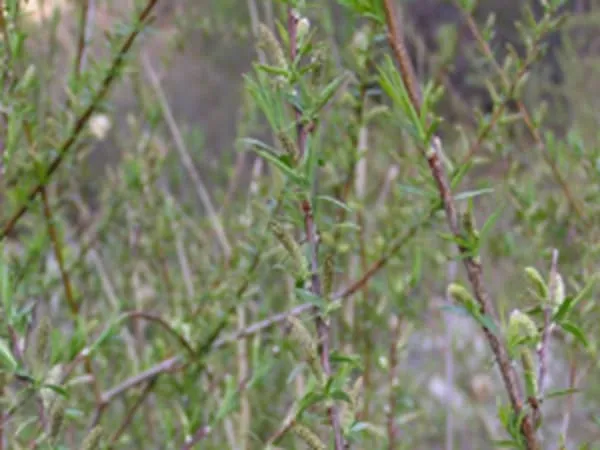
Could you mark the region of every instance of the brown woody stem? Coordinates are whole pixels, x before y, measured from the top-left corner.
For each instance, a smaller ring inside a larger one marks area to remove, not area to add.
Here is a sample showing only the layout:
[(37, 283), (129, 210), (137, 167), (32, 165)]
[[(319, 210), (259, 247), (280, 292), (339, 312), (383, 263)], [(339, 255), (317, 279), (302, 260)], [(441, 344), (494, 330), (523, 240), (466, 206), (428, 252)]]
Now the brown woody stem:
[[(395, 10), (392, 0), (383, 0), (388, 30), (389, 43), (399, 66), (400, 73), (408, 92), (413, 106), (417, 111), (421, 111), (421, 100), (416, 77), (412, 68), (412, 64), (402, 38), (402, 34), (399, 24), (396, 20)], [(435, 136), (431, 141), (430, 148), (425, 149), (428, 164), (444, 207), (449, 228), (455, 237), (461, 237), (461, 228), (459, 222), (459, 218), (445, 170), (440, 159), (441, 141)], [(521, 417), (523, 410), (523, 402), (516, 373), (512, 365), (505, 343), (488, 328), (484, 326), (483, 331), (490, 347), (498, 363), (501, 374), (515, 417)], [(479, 304), (481, 313), (490, 317), (494, 320), (493, 302), (483, 282), (483, 270), (478, 260), (468, 255), (465, 248), (458, 246), (474, 294)], [(530, 415), (525, 415), (521, 423), (521, 432), (528, 450), (539, 450), (540, 447)]]
[[(317, 232), (310, 200), (307, 196), (301, 203), (301, 208), (304, 218), (306, 238), (310, 247), (311, 281), (311, 291), (318, 296), (322, 296), (321, 280), (319, 272), (318, 255), (318, 243)], [(322, 367), (326, 376), (330, 377), (332, 372), (329, 358), (330, 346), (329, 326), (316, 307), (314, 309)], [(329, 420), (334, 434), (335, 450), (344, 450), (345, 446), (338, 410), (333, 403), (328, 409)], [(297, 26), (298, 18), (295, 11), (288, 6), (288, 29), (290, 45), (290, 54), (292, 61), (297, 57)], [(308, 134), (315, 129), (302, 123), (302, 112), (295, 108), (297, 127), (297, 140), (300, 157), (304, 156)]]

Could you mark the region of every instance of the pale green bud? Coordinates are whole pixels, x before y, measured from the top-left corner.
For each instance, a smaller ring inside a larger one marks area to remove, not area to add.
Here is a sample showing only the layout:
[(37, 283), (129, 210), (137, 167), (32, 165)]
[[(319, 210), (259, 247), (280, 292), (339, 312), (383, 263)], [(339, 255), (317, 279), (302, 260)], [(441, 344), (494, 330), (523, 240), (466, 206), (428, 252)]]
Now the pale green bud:
[(261, 23), (258, 28), (258, 47), (264, 50), (265, 53), (271, 62), (278, 67), (283, 68), (287, 67), (287, 64), (284, 52), (279, 42), (272, 31), (266, 25)]
[(362, 28), (355, 33), (352, 40), (352, 46), (357, 50), (362, 53), (367, 51), (369, 46), (369, 36), (368, 32), (366, 28)]
[(315, 450), (326, 450), (327, 447), (313, 431), (307, 427), (297, 423), (292, 427), (291, 431), (303, 440), (310, 449)]
[(536, 375), (535, 365), (531, 353), (526, 347), (521, 350), (521, 360), (523, 368), (525, 381), (525, 385), (527, 397), (537, 397), (538, 391), (538, 385)]
[(297, 25), (297, 35), (298, 41), (302, 41), (307, 34), (309, 33), (310, 29), (310, 22), (308, 18), (304, 17), (303, 17), (298, 20)]
[(524, 341), (538, 338), (538, 330), (536, 325), (532, 319), (528, 315), (517, 309), (514, 309), (510, 316), (507, 333), (508, 340), (512, 345)]
[(551, 301), (552, 301), (552, 305), (556, 308), (559, 308), (565, 300), (565, 287), (563, 279), (561, 275), (557, 273), (554, 282), (554, 290)]
[(548, 288), (543, 278), (537, 270), (533, 267), (525, 267), (525, 273), (535, 288), (537, 293), (542, 299), (546, 300), (548, 297)]
[(475, 301), (473, 297), (469, 291), (463, 286), (457, 283), (452, 283), (448, 286), (447, 291), (448, 295), (452, 296), (457, 302), (463, 305), (468, 304), (473, 304)]

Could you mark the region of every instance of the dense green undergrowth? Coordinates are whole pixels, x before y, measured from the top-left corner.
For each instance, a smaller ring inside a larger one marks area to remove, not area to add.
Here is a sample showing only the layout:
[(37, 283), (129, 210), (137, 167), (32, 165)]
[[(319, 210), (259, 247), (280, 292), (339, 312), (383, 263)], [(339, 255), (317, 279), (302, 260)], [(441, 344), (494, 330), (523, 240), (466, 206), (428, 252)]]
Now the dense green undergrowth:
[[(183, 2), (167, 20), (151, 20), (161, 1), (137, 1), (131, 10), (110, 9), (107, 2), (87, 1), (32, 25), (16, 0), (5, 0), (0, 23), (2, 182), (0, 293), (0, 449), (27, 448), (388, 449), (479, 448), (558, 449), (598, 448), (600, 441), (597, 282), (599, 252), (600, 140), (598, 129), (599, 56), (594, 45), (600, 20), (597, 6), (568, 12), (560, 0), (523, 5), (508, 46), (504, 29), (473, 0), (448, 2), (456, 20), (439, 29), (435, 50), (419, 41), (424, 37), (399, 10), (406, 3), (378, 0), (224, 2), (205, 11)], [(163, 82), (164, 71), (180, 49), (194, 45), (185, 34), (200, 28), (213, 46), (246, 40), (256, 47), (252, 65), (229, 90), (239, 92), (239, 113), (223, 126), (236, 130), (235, 151), (220, 159), (210, 156), (229, 149), (203, 149), (203, 123), (192, 129), (181, 125)], [(88, 155), (108, 138), (120, 158), (99, 178)], [(149, 58), (143, 40), (158, 39), (166, 49), (165, 59)], [(132, 96), (128, 111), (118, 110), (113, 88)], [(453, 73), (458, 60), (468, 72), (459, 86)], [(467, 84), (486, 99), (478, 102), (464, 90)], [(71, 46), (64, 47), (64, 31), (72, 33)], [(112, 18), (109, 26), (93, 14)]]

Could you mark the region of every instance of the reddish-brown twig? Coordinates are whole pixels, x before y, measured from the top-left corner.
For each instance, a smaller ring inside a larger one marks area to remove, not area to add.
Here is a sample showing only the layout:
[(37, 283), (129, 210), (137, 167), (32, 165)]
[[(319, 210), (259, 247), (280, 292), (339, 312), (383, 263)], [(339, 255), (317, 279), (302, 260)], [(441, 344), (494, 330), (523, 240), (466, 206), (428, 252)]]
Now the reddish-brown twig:
[[(399, 66), (401, 75), (408, 92), (412, 105), (417, 111), (421, 111), (421, 100), (417, 81), (406, 49), (402, 40), (402, 33), (396, 18), (394, 5), (392, 0), (384, 0), (384, 6), (388, 31), (388, 38)], [(455, 237), (460, 238), (462, 234), (459, 218), (445, 170), (440, 159), (441, 149), (441, 141), (435, 137), (431, 140), (430, 148), (424, 149), (429, 167), (437, 187), (443, 205), (450, 230)], [(504, 341), (485, 325), (483, 331), (490, 347), (496, 358), (510, 401), (515, 416), (520, 418), (524, 407), (516, 372), (511, 363)], [(479, 261), (468, 254), (465, 248), (458, 246), (475, 297), (479, 304), (481, 313), (493, 319), (495, 315), (492, 300), (483, 282), (483, 270)], [(521, 423), (521, 431), (528, 450), (539, 450), (539, 444), (531, 416), (525, 415)]]
[(157, 377), (155, 377), (150, 379), (150, 380), (146, 385), (135, 402), (128, 411), (123, 421), (119, 427), (110, 440), (110, 445), (114, 445), (118, 440), (123, 433), (128, 427), (139, 408), (151, 392), (154, 387), (156, 383)]
[(46, 188), (44, 186), (41, 191), (44, 214), (46, 220), (48, 232), (53, 248), (56, 260), (64, 287), (66, 300), (73, 315), (76, 316), (79, 310), (79, 306), (74, 296), (71, 281), (65, 266), (62, 249), (62, 247), (55, 225)]
[(424, 218), (409, 228), (406, 232), (396, 239), (392, 240), (386, 252), (364, 272), (362, 276), (340, 292), (334, 295), (332, 299), (344, 299), (349, 297), (365, 287), (372, 277), (380, 271), (398, 251), (404, 247), (432, 218), (439, 209), (439, 205), (435, 205)]
[(204, 425), (199, 427), (190, 439), (183, 445), (181, 450), (190, 450), (198, 443), (204, 439), (210, 434), (211, 429), (208, 425)]
[(80, 6), (79, 27), (78, 31), (76, 55), (74, 60), (73, 73), (75, 79), (78, 80), (83, 69), (84, 69), (86, 61), (86, 55), (87, 43), (90, 33), (90, 27), (92, 23), (91, 18), (94, 6), (93, 4), (93, 0), (83, 0)]
[(400, 337), (400, 320), (397, 315), (393, 315), (390, 320), (390, 336), (389, 359), (388, 388), (388, 405), (387, 422), (388, 444), (389, 450), (393, 450), (397, 448), (398, 429), (396, 423), (396, 412), (397, 396), (396, 389), (398, 373), (398, 344)]
[[(311, 203), (308, 196), (301, 203), (301, 208), (304, 218), (305, 231), (310, 250), (310, 262), (312, 275), (311, 280), (311, 291), (318, 296), (322, 295), (321, 283), (318, 260), (318, 246), (317, 231)], [(321, 360), (325, 376), (330, 377), (332, 372), (329, 359), (330, 345), (329, 326), (315, 306), (315, 316)], [(335, 450), (343, 450), (345, 446), (341, 425), (337, 408), (335, 404), (331, 404), (328, 408), (330, 423), (333, 429), (335, 446)], [(290, 59), (295, 60), (297, 53), (297, 28), (298, 20), (297, 13), (289, 6), (288, 11), (288, 29), (290, 45)], [(297, 141), (300, 157), (304, 155), (308, 135), (315, 127), (305, 125), (301, 119), (301, 111), (295, 108), (297, 132)]]

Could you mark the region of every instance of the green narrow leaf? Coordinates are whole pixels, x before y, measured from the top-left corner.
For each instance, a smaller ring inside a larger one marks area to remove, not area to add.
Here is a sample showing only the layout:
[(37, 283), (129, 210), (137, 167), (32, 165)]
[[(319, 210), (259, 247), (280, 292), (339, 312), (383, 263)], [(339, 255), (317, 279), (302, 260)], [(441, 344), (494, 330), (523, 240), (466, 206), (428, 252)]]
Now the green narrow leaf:
[[(423, 189), (415, 186), (402, 184), (400, 184), (395, 187), (399, 190), (397, 191), (405, 192), (409, 194), (413, 194), (421, 196), (428, 197), (430, 193)], [(431, 194), (435, 193), (438, 197), (440, 195), (439, 194), (437, 190), (436, 191), (432, 191)]]
[(336, 400), (340, 400), (350, 404), (352, 403), (352, 401), (348, 394), (345, 391), (337, 389), (333, 390), (329, 393), (331, 398), (335, 399)]
[(472, 159), (464, 164), (456, 169), (453, 174), (450, 185), (452, 189), (456, 188), (464, 178), (473, 165)]
[(280, 157), (262, 149), (256, 149), (255, 147), (254, 151), (260, 156), (272, 164), (276, 167), (285, 175), (291, 180), (296, 183), (302, 186), (306, 187), (308, 184), (307, 179), (297, 173), (294, 169), (284, 162)]
[[(567, 307), (565, 307), (569, 309), (560, 317), (566, 317), (567, 313), (571, 311), (582, 299), (586, 297), (595, 285), (599, 276), (592, 276), (588, 281), (581, 291), (575, 296)], [(562, 305), (558, 312), (557, 310), (556, 316), (560, 313), (560, 309), (564, 306)], [(568, 298), (563, 302), (563, 304), (567, 302)], [(560, 321), (557, 317), (554, 321)]]
[(322, 393), (313, 391), (309, 391), (298, 403), (298, 417), (304, 411), (313, 405), (318, 403), (325, 399), (325, 395)]
[(324, 310), (327, 306), (327, 302), (321, 297), (305, 289), (297, 288), (296, 287), (295, 291), (298, 297), (304, 302), (313, 304)]
[(261, 70), (268, 74), (282, 76), (287, 77), (289, 73), (287, 69), (285, 68), (263, 64), (257, 64), (256, 67)]
[(413, 284), (417, 284), (421, 279), (422, 275), (422, 252), (420, 247), (417, 247), (415, 251), (415, 255), (413, 263), (412, 274), (411, 276)]
[(356, 355), (349, 355), (340, 353), (336, 351), (332, 351), (330, 355), (330, 360), (331, 362), (348, 364), (355, 368), (361, 368), (361, 358)]
[(560, 305), (558, 309), (555, 313), (552, 318), (552, 322), (556, 322), (557, 323), (563, 321), (568, 315), (571, 311), (575, 305), (575, 296), (567, 296), (564, 300)]
[(281, 46), (285, 49), (290, 48), (289, 34), (288, 33), (287, 26), (278, 20), (275, 24), (278, 30), (279, 37), (281, 42)]
[(331, 99), (336, 93), (348, 76), (347, 73), (343, 73), (343, 74), (337, 77), (328, 84), (323, 90), (320, 94), (313, 107), (312, 113), (315, 114), (319, 112)]
[(570, 334), (581, 343), (584, 347), (588, 348), (589, 344), (584, 332), (578, 326), (571, 322), (567, 321), (564, 321), (559, 324), (563, 330)]
[(343, 202), (333, 197), (326, 195), (318, 195), (315, 199), (331, 203), (340, 208), (343, 209), (348, 212), (352, 213), (353, 209)]
[(512, 440), (492, 440), (494, 447), (503, 448), (513, 448), (520, 449), (521, 447), (518, 441)]
[(410, 126), (414, 128), (414, 137), (422, 144), (426, 134), (422, 124), (418, 113), (412, 104), (411, 100), (404, 82), (398, 73), (396, 68), (390, 56), (386, 55), (384, 66), (379, 68), (380, 80), (381, 87), (397, 106), (399, 106), (406, 117)]
[(501, 215), (503, 208), (501, 205), (493, 214), (491, 214), (483, 225), (480, 231), (480, 239), (482, 240), (486, 238), (493, 227)]
[(8, 318), (12, 318), (13, 310), (12, 298), (11, 291), (12, 291), (11, 284), (11, 279), (9, 271), (9, 268), (4, 259), (4, 249), (3, 246), (0, 250), (2, 253), (0, 262), (1, 266), (0, 282), (2, 283), (1, 288), (2, 302), (4, 309), (3, 315)]
[(460, 316), (467, 317), (472, 317), (471, 313), (468, 309), (463, 306), (457, 305), (445, 305), (440, 308), (442, 311), (446, 311)]
[(313, 29), (302, 39), (301, 46), (297, 50), (297, 54), (295, 59), (293, 63), (294, 68), (297, 68), (304, 56), (308, 55), (312, 51), (314, 47), (313, 42), (314, 37), (317, 31)]
[(580, 391), (582, 390), (575, 388), (570, 388), (568, 389), (564, 389), (560, 390), (552, 391), (544, 395), (544, 399), (556, 398), (557, 397), (574, 394), (582, 392)]
[[(471, 242), (467, 239), (461, 236), (454, 236), (453, 234), (449, 233), (438, 233), (439, 236), (443, 239), (453, 243), (461, 247), (462, 248), (468, 248), (471, 246)], [(462, 259), (460, 254), (457, 258)], [(465, 256), (469, 256), (471, 255), (467, 255)]]
[(129, 317), (129, 313), (123, 313), (112, 321), (102, 332), (89, 348), (89, 353), (91, 354), (97, 350), (101, 346), (109, 339), (114, 336), (117, 329), (119, 324), (120, 325), (122, 321)]
[(278, 153), (277, 152), (277, 150), (273, 147), (272, 147), (265, 143), (257, 139), (251, 138), (241, 138), (240, 142), (252, 148), (258, 148), (274, 154)]
[(491, 317), (487, 315), (481, 315), (480, 318), (480, 322), (491, 332), (495, 335), (497, 336), (498, 334), (498, 330), (495, 323)]
[(238, 395), (238, 390), (235, 381), (233, 377), (229, 376), (226, 380), (225, 394), (215, 417), (215, 422), (219, 422), (231, 412), (236, 407)]
[(312, 144), (312, 134), (307, 134), (304, 152), (304, 157), (301, 164), (304, 170), (304, 178), (309, 186), (314, 184), (315, 178), (317, 172), (318, 160), (315, 149)]
[(47, 388), (57, 393), (66, 398), (68, 395), (67, 390), (61, 386), (54, 384), (42, 384), (41, 388)]
[(5, 339), (0, 339), (0, 365), (5, 369), (11, 372), (15, 371), (18, 365), (16, 360), (14, 357), (9, 345)]
[(480, 325), (488, 330), (495, 335), (498, 335), (498, 329), (495, 323), (491, 317), (480, 313), (478, 309), (479, 307), (475, 302), (471, 302), (463, 305), (445, 305), (441, 307), (441, 309), (449, 312), (468, 317), (475, 319)]
[(491, 188), (486, 188), (482, 189), (460, 193), (454, 196), (455, 200), (459, 201), (472, 198), (486, 194), (494, 192), (495, 191)]

